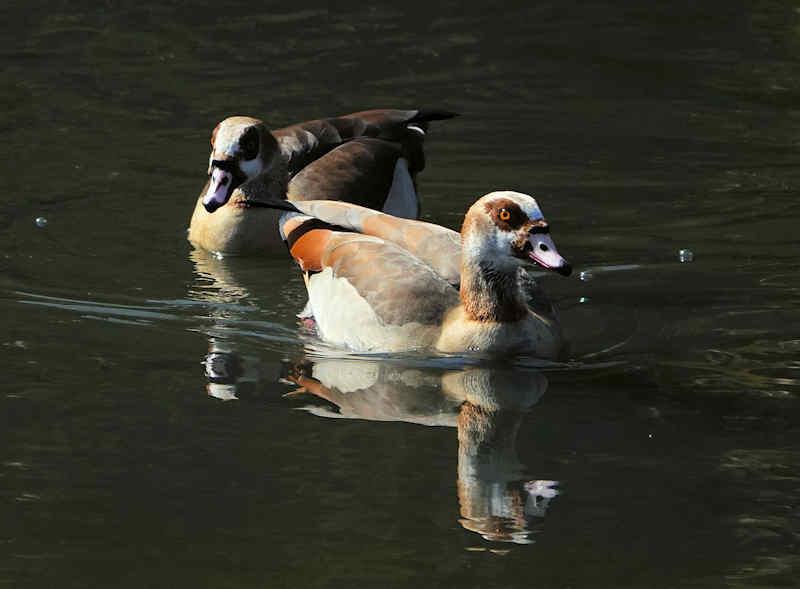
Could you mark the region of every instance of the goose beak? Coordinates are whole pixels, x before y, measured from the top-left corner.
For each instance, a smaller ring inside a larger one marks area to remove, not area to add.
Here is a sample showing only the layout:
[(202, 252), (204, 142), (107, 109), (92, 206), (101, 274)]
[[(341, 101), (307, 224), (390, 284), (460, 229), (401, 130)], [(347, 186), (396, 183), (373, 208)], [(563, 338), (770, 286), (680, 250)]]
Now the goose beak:
[(525, 248), (528, 258), (543, 268), (554, 271), (563, 276), (569, 276), (572, 271), (570, 264), (560, 255), (549, 233), (535, 231), (530, 233), (525, 244)]
[(217, 167), (212, 167), (207, 191), (203, 198), (203, 205), (208, 212), (212, 213), (222, 206), (226, 204), (234, 189), (234, 180), (233, 176), (229, 171), (223, 170)]

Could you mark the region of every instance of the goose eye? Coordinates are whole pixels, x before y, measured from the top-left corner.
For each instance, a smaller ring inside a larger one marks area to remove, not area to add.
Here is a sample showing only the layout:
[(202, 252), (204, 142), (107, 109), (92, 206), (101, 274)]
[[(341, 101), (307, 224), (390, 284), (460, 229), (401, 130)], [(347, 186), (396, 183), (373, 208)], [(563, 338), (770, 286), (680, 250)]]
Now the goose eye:
[(499, 216), (500, 220), (505, 221), (509, 221), (511, 217), (511, 213), (506, 209), (504, 208), (499, 211)]

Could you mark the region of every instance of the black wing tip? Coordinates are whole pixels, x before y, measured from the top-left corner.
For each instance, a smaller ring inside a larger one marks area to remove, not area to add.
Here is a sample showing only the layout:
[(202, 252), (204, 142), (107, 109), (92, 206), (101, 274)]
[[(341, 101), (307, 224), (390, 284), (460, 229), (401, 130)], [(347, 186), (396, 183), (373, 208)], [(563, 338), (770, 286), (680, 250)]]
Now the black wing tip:
[(301, 211), (293, 205), (290, 201), (276, 198), (269, 198), (267, 199), (248, 199), (247, 202), (248, 206), (256, 208), (267, 208), (275, 210), (281, 210), (289, 212), (296, 212), (301, 213)]
[(407, 123), (422, 122), (451, 119), (460, 116), (460, 113), (444, 109), (430, 108), (419, 108), (412, 118), (407, 121)]

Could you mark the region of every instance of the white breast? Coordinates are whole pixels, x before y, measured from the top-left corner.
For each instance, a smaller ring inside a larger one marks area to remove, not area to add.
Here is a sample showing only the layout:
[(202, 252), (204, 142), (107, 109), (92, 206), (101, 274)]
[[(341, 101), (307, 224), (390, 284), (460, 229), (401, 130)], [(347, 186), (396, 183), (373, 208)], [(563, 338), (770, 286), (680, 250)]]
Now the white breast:
[(309, 300), (320, 336), (325, 340), (357, 351), (370, 352), (380, 352), (403, 351), (430, 347), (438, 335), (439, 327), (412, 323), (401, 325), (385, 325), (369, 304), (346, 278), (334, 276), (332, 268), (326, 268), (321, 272), (311, 275), (307, 280)]

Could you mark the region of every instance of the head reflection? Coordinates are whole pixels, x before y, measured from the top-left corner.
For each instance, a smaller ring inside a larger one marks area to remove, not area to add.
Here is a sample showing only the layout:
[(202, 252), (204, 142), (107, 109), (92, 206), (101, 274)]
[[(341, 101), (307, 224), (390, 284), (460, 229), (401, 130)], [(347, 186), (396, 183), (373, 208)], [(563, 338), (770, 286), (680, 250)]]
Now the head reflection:
[(239, 284), (220, 256), (203, 250), (195, 249), (190, 252), (189, 256), (194, 265), (195, 281), (188, 293), (190, 299), (210, 305), (209, 318), (213, 321), (205, 331), (208, 336), (208, 353), (202, 362), (207, 379), (206, 390), (209, 395), (225, 401), (236, 399), (239, 381), (248, 380), (243, 365), (245, 361), (237, 354), (232, 341), (226, 337), (226, 322), (242, 315), (241, 308), (237, 307), (249, 298), (249, 292)]
[(443, 389), (464, 399), (458, 410), (457, 424), (459, 444), (458, 467), (458, 491), (462, 526), (481, 535), (486, 540), (531, 544), (537, 518), (544, 517), (549, 501), (557, 495), (556, 482), (547, 480), (526, 480), (523, 466), (519, 461), (516, 450), (518, 431), (524, 415), (538, 400), (546, 390), (547, 381), (541, 373), (533, 371), (486, 369), (474, 369), (444, 375), (442, 381)]
[[(197, 330), (207, 335), (208, 351), (202, 361), (206, 379), (206, 391), (208, 395), (226, 401), (234, 400), (250, 393), (257, 383), (267, 380), (274, 380), (277, 376), (276, 367), (264, 365), (256, 355), (243, 353), (240, 349), (239, 340), (236, 336), (236, 327), (258, 317), (259, 307), (254, 304), (250, 290), (241, 283), (235, 271), (236, 266), (222, 257), (203, 250), (194, 250), (188, 255), (194, 266), (195, 281), (188, 290), (188, 299), (195, 302), (202, 311), (204, 322)], [(274, 325), (265, 325), (269, 329), (275, 329)]]
[(516, 451), (516, 439), (524, 416), (546, 391), (547, 380), (539, 371), (522, 369), (473, 367), (454, 371), (409, 368), (383, 362), (347, 360), (327, 358), (295, 365), (287, 378), (299, 387), (287, 396), (306, 402), (304, 409), (318, 416), (386, 421), (402, 421), (429, 426), (456, 427), (458, 432), (457, 490), (460, 509), (460, 525), (490, 541), (528, 544), (541, 525), (549, 503), (558, 493), (555, 480), (530, 480), (525, 473)]

